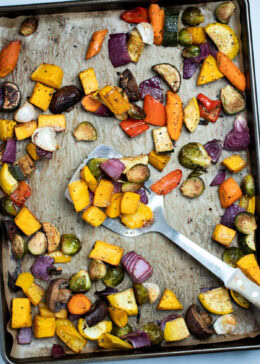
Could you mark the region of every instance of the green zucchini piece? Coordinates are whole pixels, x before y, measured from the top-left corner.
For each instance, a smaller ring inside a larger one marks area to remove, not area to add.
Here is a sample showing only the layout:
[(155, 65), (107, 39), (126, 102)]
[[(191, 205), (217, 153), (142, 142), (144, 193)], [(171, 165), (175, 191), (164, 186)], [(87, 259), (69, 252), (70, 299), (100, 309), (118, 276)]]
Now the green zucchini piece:
[(162, 77), (162, 78), (167, 84), (174, 93), (178, 92), (180, 88), (181, 84), (181, 77), (180, 73), (176, 67), (170, 64), (166, 63), (163, 63), (155, 65), (151, 68), (158, 74)]
[(104, 284), (108, 287), (114, 288), (115, 287), (121, 283), (124, 279), (124, 270), (122, 266), (118, 266), (114, 267), (110, 266), (107, 270), (105, 277), (103, 279)]
[(22, 172), (18, 164), (13, 164), (15, 165), (9, 166), (9, 170), (10, 172), (13, 176), (18, 182), (23, 181), (27, 178), (26, 177)]
[(126, 182), (122, 184), (122, 191), (123, 193), (128, 192), (134, 192), (144, 186), (142, 185), (144, 184), (138, 183)]
[(229, 85), (228, 85), (221, 89), (220, 96), (223, 106), (223, 108), (226, 114), (231, 115), (238, 113), (244, 110), (246, 106), (246, 102), (245, 99), (240, 92), (239, 92), (233, 87)]
[(74, 136), (77, 141), (92, 141), (97, 140), (97, 132), (94, 126), (89, 122), (82, 122), (74, 129), (73, 134)]
[(252, 213), (246, 212), (242, 212), (238, 214), (235, 219), (234, 224), (237, 230), (241, 233), (248, 235), (254, 233), (254, 232), (257, 228), (256, 220), (254, 215)]
[(97, 178), (101, 176), (102, 172), (100, 168), (99, 169), (100, 164), (106, 161), (108, 159), (100, 158), (92, 158), (87, 164), (88, 167), (93, 176)]
[(255, 186), (254, 177), (250, 174), (249, 174), (243, 178), (242, 187), (244, 192), (246, 196), (251, 197), (255, 196)]
[(14, 255), (16, 259), (22, 259), (26, 253), (27, 251), (27, 243), (25, 239), (20, 235), (16, 234), (14, 237), (14, 239), (12, 241), (11, 248)]
[(127, 179), (129, 182), (141, 184), (148, 180), (150, 176), (150, 172), (149, 167), (143, 164), (137, 164), (127, 171), (126, 175)]
[(185, 9), (182, 15), (182, 21), (185, 26), (197, 26), (204, 21), (205, 18), (200, 9), (197, 7), (190, 6)]
[(255, 238), (255, 234), (253, 233), (254, 234), (245, 235), (240, 233), (239, 235), (238, 233), (238, 239), (237, 237), (238, 245), (239, 247), (244, 254), (248, 254), (255, 253), (256, 251)]
[(15, 205), (11, 199), (7, 196), (0, 198), (0, 211), (3, 215), (8, 216), (14, 217), (17, 215), (17, 211)]
[(63, 234), (61, 237), (61, 250), (63, 254), (71, 256), (75, 255), (81, 248), (81, 243), (77, 236), (73, 234)]
[(236, 264), (244, 255), (240, 248), (234, 247), (228, 247), (230, 248), (225, 248), (222, 258), (225, 263), (234, 268), (237, 266)]
[(169, 10), (165, 10), (165, 22), (164, 27), (163, 40), (162, 45), (165, 46), (172, 46), (176, 47), (178, 43), (178, 25), (179, 11), (175, 9), (167, 9)]
[(182, 183), (180, 189), (183, 195), (184, 196), (192, 199), (198, 197), (203, 193), (205, 189), (205, 185), (203, 180), (199, 177), (191, 177)]
[(46, 252), (47, 246), (47, 239), (46, 235), (42, 232), (37, 232), (30, 240), (28, 244), (28, 250), (31, 254), (36, 256), (41, 255), (42, 255)]
[(200, 55), (200, 47), (196, 45), (193, 45), (189, 46), (183, 49), (182, 55), (185, 59), (186, 58), (196, 57)]
[(188, 46), (192, 45), (192, 37), (191, 33), (186, 29), (184, 27), (179, 33), (178, 37), (178, 41), (184, 46)]

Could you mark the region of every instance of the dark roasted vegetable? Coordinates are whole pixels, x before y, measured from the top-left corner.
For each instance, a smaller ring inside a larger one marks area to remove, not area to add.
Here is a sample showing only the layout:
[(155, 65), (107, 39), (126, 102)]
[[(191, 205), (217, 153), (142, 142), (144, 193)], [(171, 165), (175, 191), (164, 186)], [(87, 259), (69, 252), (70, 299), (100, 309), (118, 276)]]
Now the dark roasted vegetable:
[(33, 255), (37, 255), (35, 256), (41, 255), (45, 253), (47, 248), (47, 240), (46, 236), (43, 232), (39, 232), (39, 230), (30, 240), (28, 244), (28, 251)]
[(238, 91), (233, 87), (229, 85), (228, 85), (221, 89), (220, 97), (222, 102), (223, 108), (226, 114), (231, 115), (238, 113), (244, 110), (246, 106), (246, 102), (245, 99), (239, 91)]
[(200, 54), (197, 56), (190, 58), (191, 61), (195, 63), (199, 63), (200, 64), (204, 59), (208, 57), (208, 55), (212, 54), (214, 51), (210, 43), (206, 42), (201, 44), (200, 45)]
[(230, 266), (235, 268), (237, 267), (236, 263), (245, 255), (243, 253), (239, 248), (235, 247), (228, 247), (230, 248), (225, 248), (222, 258), (224, 262)]
[(148, 335), (146, 332), (138, 330), (139, 331), (131, 332), (123, 336), (122, 339), (129, 341), (131, 344), (135, 349), (139, 348), (150, 347), (151, 345), (151, 343)]
[(13, 239), (11, 245), (12, 251), (16, 259), (22, 259), (26, 253), (27, 251), (27, 243), (25, 239), (20, 235), (16, 234)]
[(126, 324), (123, 328), (118, 327), (114, 325), (113, 326), (111, 333), (111, 334), (116, 336), (120, 338), (121, 338), (126, 335), (133, 332), (133, 329), (131, 325), (130, 324)]
[(34, 262), (30, 269), (33, 276), (37, 278), (42, 280), (47, 281), (51, 279), (51, 275), (49, 273), (49, 269), (54, 267), (54, 259), (51, 257), (47, 255), (42, 255), (38, 257), (37, 257)]
[(89, 122), (82, 122), (74, 129), (73, 134), (74, 136), (77, 141), (92, 141), (97, 140), (97, 132), (94, 126)]
[(250, 143), (250, 136), (248, 127), (246, 119), (240, 115), (235, 120), (233, 129), (229, 132), (225, 138), (224, 143), (224, 149), (230, 151), (237, 151), (246, 149)]
[(13, 164), (15, 165), (9, 166), (9, 170), (10, 172), (13, 176), (18, 182), (23, 181), (26, 179), (26, 178), (22, 172), (18, 164)]
[(91, 260), (90, 265), (89, 263), (88, 270), (89, 276), (91, 280), (100, 280), (104, 278), (106, 274), (107, 269), (105, 264), (100, 260)]
[(68, 85), (70, 86), (64, 86), (55, 92), (52, 98), (51, 102), (49, 106), (50, 111), (55, 114), (59, 114), (65, 111), (69, 111), (68, 109), (72, 108), (73, 106), (81, 100), (82, 96), (82, 92), (80, 89), (73, 85)]
[(87, 292), (91, 287), (91, 281), (89, 275), (87, 271), (83, 269), (82, 269), (79, 271), (70, 278), (69, 283), (69, 289), (73, 292)]
[(183, 196), (190, 198), (194, 198), (198, 197), (203, 193), (205, 189), (205, 185), (203, 180), (199, 177), (191, 177), (182, 183), (182, 184), (180, 188), (181, 192), (182, 192)]
[(142, 330), (147, 333), (148, 336), (151, 343), (151, 345), (160, 345), (162, 342), (164, 338), (163, 332), (159, 325), (155, 324), (157, 323), (150, 322), (142, 327)]
[(61, 237), (61, 250), (63, 253), (63, 254), (71, 256), (75, 255), (81, 248), (81, 243), (77, 236), (73, 234), (63, 234)]
[(30, 327), (19, 328), (17, 335), (17, 340), (18, 344), (23, 345), (30, 344), (32, 340), (32, 328)]
[(134, 183), (142, 184), (149, 179), (150, 175), (150, 171), (148, 167), (146, 165), (142, 164), (137, 164), (127, 171), (126, 176), (128, 181)]
[(120, 160), (121, 159), (111, 158), (105, 161), (100, 164), (100, 169), (109, 177), (113, 180), (116, 181), (119, 179), (125, 168), (124, 162), (123, 164)]
[(254, 215), (248, 212), (240, 212), (236, 217), (234, 221), (234, 224), (237, 230), (241, 233), (248, 235), (254, 233), (254, 232), (256, 229), (257, 228), (256, 219)]
[(125, 65), (131, 62), (131, 59), (128, 52), (127, 47), (127, 34), (121, 33), (118, 33), (114, 34), (109, 34), (110, 38), (108, 42), (109, 57), (111, 62), (114, 67), (118, 67), (124, 65)]
[(196, 71), (199, 67), (199, 63), (196, 63), (189, 59), (184, 59), (183, 66), (183, 79), (189, 79), (194, 75)]
[(130, 277), (133, 282), (142, 283), (144, 283), (148, 278), (152, 276), (153, 270), (152, 266), (147, 262), (144, 258), (133, 251), (132, 251), (124, 255), (122, 259), (122, 263), (125, 269), (128, 273)]
[(41, 148), (37, 146), (36, 147), (36, 152), (39, 158), (40, 156), (40, 159), (44, 159), (51, 160), (52, 158), (53, 153), (48, 151), (44, 150)]
[(62, 346), (58, 344), (53, 344), (51, 351), (51, 354), (54, 359), (58, 359), (62, 357), (66, 356), (65, 352)]
[(139, 106), (134, 104), (131, 104), (131, 106), (127, 113), (130, 118), (134, 120), (141, 120), (145, 119), (146, 115), (146, 114), (143, 109)]
[(192, 142), (187, 144), (182, 147), (178, 155), (179, 161), (184, 167), (191, 169), (195, 169), (199, 167), (202, 168), (208, 168), (211, 162), (211, 159), (203, 145), (199, 143)]
[(239, 233), (237, 238), (238, 244), (239, 247), (244, 254), (248, 254), (255, 253), (256, 251), (255, 236), (254, 232), (253, 234), (246, 235)]
[(189, 46), (183, 49), (182, 56), (185, 58), (189, 58), (196, 57), (200, 55), (200, 47), (196, 45), (193, 45)]
[(143, 100), (146, 95), (150, 95), (151, 96), (155, 99), (160, 101), (162, 104), (163, 100), (163, 90), (161, 84), (160, 78), (156, 76), (141, 82), (139, 86), (139, 90), (140, 98)]
[(16, 234), (18, 234), (18, 236), (21, 232), (16, 225), (13, 220), (2, 220), (1, 222), (1, 226), (4, 234), (6, 238), (7, 239), (11, 242), (12, 242)]
[(120, 266), (110, 266), (107, 270), (105, 277), (103, 279), (104, 284), (108, 287), (114, 288), (122, 282), (124, 278), (124, 269)]
[(182, 21), (185, 26), (197, 26), (201, 23), (204, 22), (204, 16), (201, 11), (198, 7), (194, 7), (190, 6), (185, 9), (182, 15)]
[(17, 264), (17, 265), (13, 273), (10, 273), (8, 270), (8, 279), (7, 283), (9, 288), (11, 292), (16, 293), (19, 291), (20, 291), (21, 288), (15, 285), (16, 281), (18, 277), (18, 276), (21, 272), (20, 264)]
[(243, 178), (242, 187), (244, 192), (246, 196), (251, 197), (255, 196), (255, 184), (254, 177), (250, 174), (249, 174)]
[(108, 159), (100, 158), (92, 158), (87, 164), (87, 165), (94, 177), (96, 177), (96, 178), (101, 176), (102, 172), (100, 168), (100, 164), (106, 161)]
[(3, 88), (3, 103), (1, 109), (5, 111), (13, 111), (17, 109), (20, 105), (21, 101), (21, 94), (19, 89), (17, 85), (11, 82), (4, 82), (1, 87)]
[[(67, 279), (59, 278), (51, 281), (47, 289), (46, 294), (46, 302), (50, 310), (54, 312), (59, 312), (62, 306), (62, 304), (66, 304), (69, 300), (71, 295), (71, 291), (70, 290), (66, 288), (62, 288), (62, 286), (66, 286), (68, 283)], [(37, 258), (38, 259), (41, 257)]]
[(179, 33), (178, 37), (178, 41), (184, 46), (188, 46), (192, 45), (192, 36), (190, 32), (185, 28), (183, 28)]
[(118, 292), (118, 289), (114, 288), (112, 288), (106, 287), (105, 289), (100, 291), (96, 291), (95, 294), (101, 299), (106, 301), (106, 298), (107, 296)]
[(218, 21), (227, 25), (232, 15), (236, 8), (235, 4), (231, 1), (224, 1), (224, 2), (217, 6), (217, 7), (215, 10), (215, 15)]
[(210, 186), (216, 186), (222, 184), (224, 182), (226, 175), (226, 170), (224, 169), (220, 169), (222, 170), (219, 170), (217, 174), (214, 178), (210, 184)]
[(153, 70), (160, 75), (174, 93), (178, 92), (180, 88), (181, 84), (181, 76), (177, 68), (174, 66), (170, 64), (166, 63), (162, 63), (156, 65), (152, 67)]
[(237, 205), (233, 204), (226, 209), (224, 214), (221, 219), (221, 224), (231, 228), (235, 227), (234, 226), (234, 221), (237, 215), (240, 213), (245, 211), (245, 209)]
[(148, 202), (148, 197), (146, 193), (146, 191), (144, 187), (139, 188), (138, 190), (134, 191), (140, 195), (140, 202), (145, 203), (143, 204), (148, 204), (149, 200)]
[(34, 17), (28, 17), (30, 18), (26, 18), (22, 23), (19, 31), (21, 35), (26, 36), (33, 35), (31, 34), (35, 33), (38, 27), (38, 19)]
[(122, 73), (120, 75), (119, 86), (124, 90), (127, 95), (130, 102), (139, 100), (139, 89), (135, 78), (132, 73), (129, 69), (127, 69)]
[(6, 144), (1, 158), (2, 162), (11, 163), (11, 164), (15, 162), (16, 158), (16, 140), (12, 139), (8, 139), (6, 142)]
[(92, 306), (88, 313), (85, 315), (85, 319), (88, 326), (91, 327), (97, 324), (105, 318), (105, 317), (108, 313), (107, 305), (106, 304), (103, 300), (99, 299), (92, 305)]
[(215, 164), (216, 164), (220, 157), (223, 149), (223, 145), (222, 141), (217, 139), (213, 139), (205, 144), (204, 146), (208, 154), (211, 158), (212, 163)]
[(0, 199), (0, 211), (3, 215), (8, 216), (12, 216), (12, 217), (16, 216), (17, 212), (16, 208), (13, 202), (8, 196), (5, 196)]
[(178, 43), (178, 26), (179, 10), (173, 9), (166, 9), (165, 12), (164, 27), (163, 34), (163, 38), (162, 45), (165, 46), (172, 46), (176, 47)]
[(142, 306), (143, 304), (148, 303), (148, 291), (146, 287), (141, 283), (134, 283), (133, 286), (133, 288), (137, 304), (139, 305), (137, 306)]
[(198, 305), (192, 304), (188, 309), (185, 316), (185, 320), (189, 330), (194, 335), (201, 339), (206, 338), (211, 335), (215, 333), (212, 327), (212, 322), (213, 322), (212, 318), (209, 314), (204, 311), (202, 311)]

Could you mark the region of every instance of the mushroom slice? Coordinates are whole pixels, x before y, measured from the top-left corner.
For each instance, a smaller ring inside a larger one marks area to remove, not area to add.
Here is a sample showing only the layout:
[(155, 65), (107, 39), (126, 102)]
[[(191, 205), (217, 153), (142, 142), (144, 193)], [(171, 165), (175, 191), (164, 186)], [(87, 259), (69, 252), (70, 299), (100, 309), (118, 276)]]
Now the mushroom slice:
[(67, 303), (71, 295), (71, 291), (70, 290), (66, 288), (62, 288), (62, 286), (68, 285), (68, 281), (67, 280), (62, 278), (58, 278), (51, 281), (48, 287), (46, 294), (46, 302), (50, 310), (54, 312), (59, 312), (61, 308), (61, 304), (63, 303), (63, 304)]
[(192, 304), (188, 309), (185, 316), (185, 320), (188, 327), (191, 333), (199, 338), (205, 338), (215, 333), (212, 327), (212, 319), (210, 315), (204, 311), (202, 311), (198, 305)]
[(45, 233), (47, 237), (48, 246), (47, 244), (48, 253), (51, 253), (57, 250), (60, 242), (60, 234), (59, 232), (51, 223), (47, 222), (43, 222), (42, 224), (43, 230)]

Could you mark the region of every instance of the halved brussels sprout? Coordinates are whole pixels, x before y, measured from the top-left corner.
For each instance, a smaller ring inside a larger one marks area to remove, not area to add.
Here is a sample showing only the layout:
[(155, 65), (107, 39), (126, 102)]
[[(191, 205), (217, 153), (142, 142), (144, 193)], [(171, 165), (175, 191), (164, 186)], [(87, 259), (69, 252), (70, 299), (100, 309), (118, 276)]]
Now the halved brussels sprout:
[(113, 288), (115, 287), (123, 281), (124, 277), (124, 271), (123, 267), (119, 266), (113, 267), (112, 266), (108, 268), (105, 276), (103, 279), (104, 284), (108, 287), (112, 287)]
[(82, 269), (79, 271), (70, 278), (69, 283), (69, 289), (73, 292), (87, 292), (91, 287), (91, 281), (89, 275), (87, 271), (83, 269)]
[(184, 46), (188, 46), (192, 45), (192, 36), (191, 34), (187, 29), (183, 28), (179, 33), (178, 38), (179, 42)]
[(225, 248), (222, 258), (225, 263), (234, 268), (237, 266), (236, 264), (244, 255), (242, 251), (239, 248), (235, 247), (228, 247), (230, 248)]
[(107, 268), (105, 264), (100, 260), (91, 260), (91, 261), (88, 268), (89, 275), (91, 280), (100, 280), (104, 278), (106, 274), (107, 270)]
[(133, 332), (133, 329), (131, 325), (130, 324), (126, 324), (123, 328), (118, 327), (114, 325), (113, 326), (111, 333), (111, 334), (116, 336), (120, 338), (121, 337), (129, 333)]
[(0, 201), (0, 211), (3, 215), (8, 216), (15, 217), (17, 215), (17, 211), (15, 206), (11, 199), (7, 196), (3, 197), (2, 197)]
[(61, 237), (61, 250), (63, 254), (71, 256), (75, 255), (81, 248), (81, 243), (77, 236), (73, 234), (63, 234)]
[(148, 295), (148, 290), (147, 288), (142, 285), (144, 284), (138, 283), (134, 283), (133, 286), (133, 288), (137, 304), (139, 305), (137, 306), (141, 306), (146, 303), (147, 303), (149, 298)]
[(160, 345), (162, 342), (164, 338), (164, 335), (162, 330), (158, 324), (151, 322), (142, 327), (142, 331), (146, 332), (152, 345)]
[(88, 167), (93, 176), (96, 177), (96, 178), (101, 176), (102, 172), (100, 168), (100, 164), (106, 161), (108, 159), (100, 158), (92, 158), (87, 164)]
[(217, 6), (217, 7), (215, 11), (215, 15), (218, 21), (227, 25), (233, 13), (236, 8), (235, 4), (231, 1), (226, 1)]
[(184, 49), (182, 53), (182, 56), (185, 58), (189, 58), (196, 57), (200, 55), (200, 47), (196, 45), (193, 45), (189, 46), (185, 48)]
[(202, 168), (206, 168), (210, 167), (211, 159), (203, 145), (199, 143), (194, 142), (186, 144), (182, 147), (178, 155), (179, 161), (183, 166), (190, 169)]
[(182, 21), (184, 25), (189, 26), (197, 26), (204, 21), (205, 18), (201, 11), (198, 7), (194, 7), (190, 6), (185, 9), (182, 15)]
[(26, 253), (27, 251), (27, 243), (25, 239), (21, 236), (17, 234), (16, 234), (12, 242), (11, 249), (12, 247), (12, 251), (16, 259), (22, 259)]
[(257, 228), (256, 220), (254, 215), (252, 213), (246, 212), (242, 212), (238, 214), (235, 219), (234, 224), (237, 230), (241, 233), (248, 235), (254, 233), (254, 232)]
[(203, 180), (199, 177), (190, 177), (185, 181), (183, 182), (180, 188), (183, 195), (184, 196), (190, 198), (194, 198), (198, 197), (203, 193), (205, 189), (205, 185)]
[(244, 177), (242, 185), (243, 185), (243, 189), (246, 196), (251, 197), (255, 196), (255, 186), (254, 177), (250, 174), (248, 174), (248, 175)]

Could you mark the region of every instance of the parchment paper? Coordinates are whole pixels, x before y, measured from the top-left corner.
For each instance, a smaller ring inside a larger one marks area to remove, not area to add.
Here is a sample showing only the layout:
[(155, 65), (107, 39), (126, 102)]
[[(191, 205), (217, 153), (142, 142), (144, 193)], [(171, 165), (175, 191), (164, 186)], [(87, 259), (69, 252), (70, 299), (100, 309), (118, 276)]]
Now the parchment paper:
[[(52, 160), (37, 162), (37, 169), (30, 178), (30, 183), (33, 193), (27, 204), (40, 220), (52, 222), (61, 233), (76, 233), (83, 242), (83, 249), (72, 259), (71, 263), (62, 265), (64, 277), (69, 277), (80, 269), (88, 267), (88, 254), (96, 240), (102, 240), (122, 246), (126, 252), (135, 250), (146, 258), (154, 268), (153, 276), (148, 280), (158, 284), (163, 292), (166, 287), (173, 290), (184, 306), (183, 313), (191, 303), (198, 302), (198, 296), (201, 287), (216, 287), (222, 284), (198, 263), (161, 235), (154, 233), (135, 238), (123, 238), (102, 227), (93, 228), (85, 223), (75, 212), (72, 205), (65, 199), (64, 193), (69, 180), (79, 165), (96, 146), (102, 143), (111, 146), (123, 155), (137, 155), (141, 153), (149, 153), (153, 147), (151, 130), (132, 140), (128, 139), (118, 125), (119, 121), (113, 118), (101, 118), (86, 112), (78, 104), (74, 110), (66, 114), (67, 125), (66, 132), (58, 135), (59, 150), (54, 155)], [(15, 82), (19, 85), (24, 99), (30, 95), (34, 85), (30, 78), (32, 71), (42, 63), (53, 63), (59, 65), (64, 71), (63, 85), (78, 84), (78, 73), (89, 67), (94, 67), (100, 88), (108, 84), (118, 85), (118, 73), (128, 67), (136, 77), (138, 83), (153, 76), (151, 65), (164, 62), (173, 64), (182, 72), (181, 48), (146, 46), (137, 64), (132, 64), (114, 69), (108, 57), (108, 35), (105, 40), (100, 54), (85, 62), (85, 53), (93, 31), (107, 27), (110, 33), (131, 31), (131, 25), (119, 20), (120, 11), (39, 16), (39, 30), (32, 36), (25, 38), (18, 35), (18, 30), (23, 18), (10, 19), (0, 18), (0, 45), (6, 44), (12, 39), (22, 38), (22, 48), (17, 68), (7, 79)], [(167, 221), (176, 229), (217, 256), (222, 257), (223, 247), (211, 240), (211, 234), (224, 211), (220, 206), (216, 187), (208, 187), (220, 166), (219, 162), (217, 166), (212, 165), (203, 177), (207, 187), (202, 197), (193, 201), (183, 198), (178, 188), (166, 196), (165, 205)], [(203, 144), (215, 137), (223, 140), (228, 131), (232, 128), (235, 117), (224, 116), (215, 123), (199, 127), (192, 135), (183, 127), (182, 134), (169, 163), (162, 174), (151, 167), (151, 176), (154, 181), (171, 171), (181, 167), (185, 179), (190, 172), (178, 164), (177, 156), (181, 146), (191, 141), (196, 141)], [(249, 336), (253, 337), (259, 333), (260, 323), (253, 307), (247, 311), (233, 304), (238, 323), (234, 335), (222, 336), (213, 336), (203, 342), (220, 342), (234, 340)], [(40, 357), (49, 355), (52, 344), (60, 339), (34, 339), (30, 345), (16, 345), (16, 330), (8, 329), (15, 338), (11, 355), (16, 358)], [(220, 89), (228, 83), (225, 79), (200, 87), (195, 86), (198, 73), (190, 80), (182, 80), (180, 92), (184, 105), (201, 91), (213, 99), (219, 97)], [(98, 132), (98, 140), (94, 142), (75, 142), (71, 132), (77, 124), (83, 121), (89, 121), (94, 124)], [(169, 312), (157, 312), (154, 305), (145, 305), (142, 309), (140, 325), (166, 316)], [(10, 249), (3, 246), (3, 269), (5, 281), (7, 283), (7, 270), (13, 271), (17, 263), (11, 258)], [(214, 3), (203, 6), (203, 12), (206, 16), (204, 25), (215, 20), (212, 12), (215, 8)], [(229, 23), (240, 37), (239, 8)], [(27, 272), (35, 259), (28, 254), (22, 262), (22, 270)], [(188, 339), (168, 345), (181, 345), (202, 344), (191, 335)], [(101, 282), (94, 283), (88, 295), (94, 300), (93, 292), (104, 287)], [(132, 286), (127, 276), (118, 289), (122, 290)], [(98, 350), (95, 343), (88, 342), (84, 352)], [(250, 169), (245, 169), (233, 177), (239, 182)], [(5, 289), (7, 302), (9, 306), (13, 297), (6, 284)], [(19, 156), (23, 153), (26, 143), (19, 142)], [(235, 62), (242, 68), (241, 51)], [(130, 318), (130, 323), (137, 327), (136, 318)], [(231, 153), (223, 151), (221, 161)], [(46, 288), (45, 282), (37, 281), (41, 286)], [(248, 158), (245, 152), (241, 152), (242, 158)], [(33, 313), (37, 312), (38, 308), (33, 308)], [(8, 119), (11, 115), (2, 115)], [(166, 92), (166, 85), (162, 82)]]

